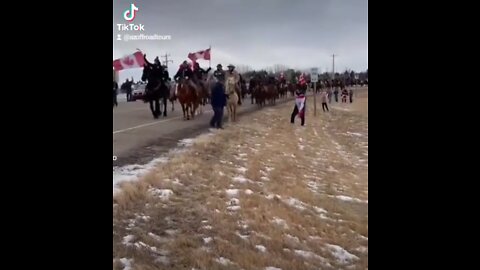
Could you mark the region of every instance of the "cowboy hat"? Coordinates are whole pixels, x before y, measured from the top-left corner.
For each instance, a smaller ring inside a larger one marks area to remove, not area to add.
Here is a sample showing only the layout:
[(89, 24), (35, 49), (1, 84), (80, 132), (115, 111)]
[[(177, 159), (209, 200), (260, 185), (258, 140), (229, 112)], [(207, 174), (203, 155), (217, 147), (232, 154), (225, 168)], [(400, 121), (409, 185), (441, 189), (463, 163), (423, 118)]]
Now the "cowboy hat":
[(227, 67), (231, 68), (230, 67), (236, 68), (235, 67), (235, 66), (231, 64), (230, 63)]

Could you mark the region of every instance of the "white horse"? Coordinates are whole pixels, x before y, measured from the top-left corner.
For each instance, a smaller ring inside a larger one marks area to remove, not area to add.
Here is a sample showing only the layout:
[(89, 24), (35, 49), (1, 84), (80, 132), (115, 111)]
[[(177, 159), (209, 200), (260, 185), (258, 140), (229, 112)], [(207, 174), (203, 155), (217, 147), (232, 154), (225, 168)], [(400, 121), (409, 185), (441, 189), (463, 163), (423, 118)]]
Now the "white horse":
[(239, 99), (239, 96), (237, 95), (236, 86), (236, 82), (234, 78), (232, 77), (228, 77), (226, 83), (226, 94), (228, 95), (227, 106), (228, 114), (230, 121), (236, 121), (237, 108)]

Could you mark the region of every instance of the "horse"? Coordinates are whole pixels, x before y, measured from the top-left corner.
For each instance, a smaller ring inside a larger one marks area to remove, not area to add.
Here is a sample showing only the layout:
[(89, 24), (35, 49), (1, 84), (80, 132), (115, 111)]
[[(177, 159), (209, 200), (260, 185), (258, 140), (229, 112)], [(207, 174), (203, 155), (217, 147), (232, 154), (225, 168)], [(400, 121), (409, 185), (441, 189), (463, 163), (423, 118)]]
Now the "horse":
[[(163, 75), (161, 71), (157, 72), (146, 65), (143, 69), (142, 77), (141, 80), (144, 81), (148, 81), (148, 82), (145, 88), (145, 96), (144, 101), (145, 103), (150, 102), (150, 109), (155, 119), (158, 119), (161, 114), (160, 105), (160, 99), (163, 99), (163, 116), (167, 118), (167, 100), (170, 94), (167, 86), (165, 85)], [(155, 102), (155, 108), (153, 107)]]
[(170, 90), (169, 101), (171, 102), (172, 108), (172, 113), (174, 110), (174, 103), (177, 99), (177, 86), (179, 86), (175, 83), (170, 83), (169, 92)]
[(239, 100), (239, 97), (236, 90), (236, 86), (235, 79), (232, 77), (228, 77), (226, 83), (226, 93), (228, 96), (227, 104), (228, 114), (230, 121), (236, 121), (237, 108)]
[(274, 105), (276, 104), (276, 100), (278, 96), (278, 90), (276, 85), (274, 84), (267, 84), (269, 85), (265, 86), (268, 100), (269, 100), (270, 105)]
[(180, 104), (183, 112), (184, 120), (190, 120), (190, 116), (193, 120), (194, 119), (196, 107), (198, 106), (198, 98), (197, 93), (195, 88), (191, 86), (188, 80), (183, 78), (178, 81), (177, 87), (177, 97)]

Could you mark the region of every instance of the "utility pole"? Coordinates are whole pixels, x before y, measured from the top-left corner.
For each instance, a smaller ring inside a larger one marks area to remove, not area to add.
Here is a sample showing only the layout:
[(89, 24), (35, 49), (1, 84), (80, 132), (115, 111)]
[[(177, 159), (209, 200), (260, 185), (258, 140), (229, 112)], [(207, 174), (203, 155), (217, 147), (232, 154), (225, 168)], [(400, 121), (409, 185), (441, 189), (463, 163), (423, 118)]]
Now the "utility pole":
[(168, 59), (169, 55), (170, 56), (172, 55), (165, 53), (167, 54), (160, 56), (166, 60), (163, 61), (165, 65), (167, 68), (168, 70), (168, 65), (169, 61), (171, 63), (173, 63), (173, 61)]
[(335, 77), (335, 56), (339, 56), (338, 55), (332, 54), (333, 61), (332, 62), (332, 79), (336, 78)]

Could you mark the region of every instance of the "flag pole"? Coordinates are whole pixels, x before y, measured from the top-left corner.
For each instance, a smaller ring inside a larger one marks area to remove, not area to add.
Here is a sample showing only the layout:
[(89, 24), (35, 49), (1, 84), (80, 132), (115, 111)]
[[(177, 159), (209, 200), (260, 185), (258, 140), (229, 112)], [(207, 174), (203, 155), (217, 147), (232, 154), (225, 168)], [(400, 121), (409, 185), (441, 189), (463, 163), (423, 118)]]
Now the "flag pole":
[(211, 68), (211, 46), (210, 44), (209, 49), (210, 56), (209, 59), (209, 68)]

